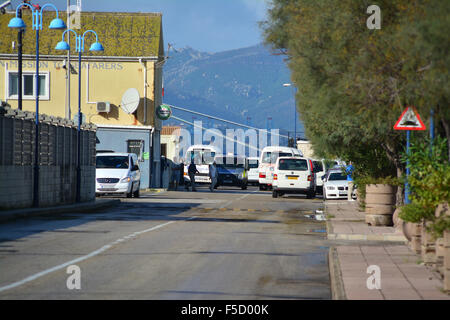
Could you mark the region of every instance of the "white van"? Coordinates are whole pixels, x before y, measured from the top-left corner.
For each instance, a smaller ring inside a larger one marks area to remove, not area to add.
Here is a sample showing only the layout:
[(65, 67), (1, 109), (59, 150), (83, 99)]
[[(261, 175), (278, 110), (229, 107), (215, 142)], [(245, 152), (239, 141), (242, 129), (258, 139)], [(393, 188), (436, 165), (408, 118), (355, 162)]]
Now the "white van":
[(219, 149), (213, 146), (209, 145), (192, 145), (187, 149), (185, 157), (184, 176), (185, 182), (190, 183), (190, 179), (188, 173), (188, 168), (192, 160), (193, 160), (199, 173), (195, 174), (195, 183), (211, 183), (211, 180), (209, 176), (209, 165), (213, 163), (215, 156), (219, 154)]
[(315, 176), (316, 182), (317, 193), (322, 194), (323, 194), (323, 182), (322, 178), (326, 173), (326, 165), (325, 160), (319, 160), (311, 159), (313, 163), (314, 167)]
[(314, 198), (316, 193), (314, 167), (311, 159), (300, 157), (279, 157), (275, 164), (273, 178), (273, 191), (272, 196), (276, 198), (285, 194), (306, 194), (307, 198)]
[(258, 170), (259, 164), (259, 158), (257, 157), (249, 157), (248, 160), (248, 168), (249, 166), (248, 175), (248, 183), (256, 185), (259, 184), (259, 168)]
[(275, 164), (279, 156), (280, 157), (290, 156), (293, 157), (302, 157), (303, 155), (301, 151), (295, 148), (278, 146), (268, 146), (262, 150), (259, 162), (259, 190), (266, 190), (272, 187), (273, 175)]
[(98, 196), (104, 194), (124, 194), (127, 198), (135, 197), (139, 197), (140, 181), (141, 176), (138, 161), (137, 155), (133, 153), (98, 153), (96, 156), (96, 195)]

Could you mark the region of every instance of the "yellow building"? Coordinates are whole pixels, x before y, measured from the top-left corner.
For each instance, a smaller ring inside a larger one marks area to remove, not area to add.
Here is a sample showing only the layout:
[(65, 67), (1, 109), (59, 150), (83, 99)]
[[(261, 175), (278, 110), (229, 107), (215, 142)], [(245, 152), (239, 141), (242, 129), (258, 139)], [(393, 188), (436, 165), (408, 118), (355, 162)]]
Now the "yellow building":
[[(89, 47), (96, 40), (93, 34), (86, 34), (85, 50), (82, 54), (81, 75), (81, 109), (83, 122), (93, 123), (98, 126), (98, 142), (97, 149), (105, 149), (120, 152), (139, 152), (144, 179), (142, 187), (159, 186), (160, 176), (160, 141), (161, 121), (155, 115), (155, 108), (162, 103), (162, 69), (164, 62), (164, 55), (162, 29), (162, 15), (158, 13), (127, 13), (85, 12), (81, 15), (81, 29), (75, 31), (80, 34), (87, 30), (94, 30), (98, 35), (98, 40), (104, 47), (104, 52), (98, 53), (89, 52)], [(67, 53), (53, 49), (62, 39), (63, 30), (49, 30), (48, 25), (55, 16), (55, 12), (45, 11), (43, 28), (40, 32), (39, 97), (39, 113), (73, 119), (77, 119), (78, 109), (79, 76), (78, 55), (75, 51), (75, 38), (72, 32), (67, 32), (65, 40), (70, 36), (71, 53), (69, 68)], [(0, 15), (0, 99), (7, 102), (13, 108), (18, 108), (18, 73), (17, 30), (8, 28), (9, 21), (15, 14)], [(36, 64), (35, 32), (32, 28), (30, 11), (23, 11), (23, 18), (27, 26), (23, 41), (23, 96), (22, 110), (35, 112), (35, 80)], [(121, 101), (128, 89), (137, 93), (137, 101)], [(65, 19), (65, 13), (59, 13), (60, 18)], [(136, 151), (136, 146), (141, 146), (141, 150)]]

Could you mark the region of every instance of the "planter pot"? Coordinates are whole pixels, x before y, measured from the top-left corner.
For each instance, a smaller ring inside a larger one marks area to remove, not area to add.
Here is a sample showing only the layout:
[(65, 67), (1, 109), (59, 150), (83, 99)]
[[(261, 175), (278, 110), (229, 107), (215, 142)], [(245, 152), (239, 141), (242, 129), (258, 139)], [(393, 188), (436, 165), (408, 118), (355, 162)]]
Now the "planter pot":
[(357, 202), (360, 207), (362, 206), (364, 202), (360, 193), (360, 189), (357, 189), (356, 193), (357, 197)]
[(365, 222), (370, 225), (373, 226), (387, 226), (392, 225), (392, 215), (388, 215), (370, 214), (366, 214), (365, 218)]
[(372, 226), (393, 226), (393, 214), (395, 210), (396, 196), (397, 188), (393, 186), (384, 184), (371, 184), (366, 186), (366, 196), (365, 200), (366, 206), (365, 213), (366, 211), (366, 217), (365, 222)]
[(421, 254), (423, 262), (427, 265), (434, 265), (436, 262), (435, 238), (426, 230), (426, 223), (424, 222), (422, 226), (421, 245)]
[(408, 240), (409, 241), (411, 241), (413, 236), (416, 237), (421, 238), (422, 230), (422, 223), (415, 223), (407, 222), (403, 224), (403, 233)]
[(367, 185), (366, 186), (366, 193), (375, 194), (395, 194), (397, 190), (397, 187), (391, 185), (385, 184), (369, 184)]

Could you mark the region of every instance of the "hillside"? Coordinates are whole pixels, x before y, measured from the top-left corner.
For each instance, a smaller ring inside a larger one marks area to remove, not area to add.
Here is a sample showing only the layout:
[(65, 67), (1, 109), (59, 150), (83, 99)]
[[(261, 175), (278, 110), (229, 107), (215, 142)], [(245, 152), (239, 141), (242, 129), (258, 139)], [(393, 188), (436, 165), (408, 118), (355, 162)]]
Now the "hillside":
[[(191, 48), (186, 48), (170, 52), (170, 57), (164, 68), (164, 81), (165, 93), (164, 102), (170, 104), (209, 114), (245, 124), (249, 115), (253, 126), (265, 128), (268, 116), (273, 118), (272, 127), (293, 131), (294, 127), (293, 117), (294, 113), (294, 92), (292, 88), (282, 87), (283, 83), (290, 83), (290, 73), (283, 60), (282, 56), (271, 55), (269, 51), (261, 45), (251, 47), (212, 54), (197, 51)], [(192, 115), (175, 110), (174, 114), (188, 121), (192, 121)], [(300, 121), (297, 125), (297, 131), (303, 131)]]

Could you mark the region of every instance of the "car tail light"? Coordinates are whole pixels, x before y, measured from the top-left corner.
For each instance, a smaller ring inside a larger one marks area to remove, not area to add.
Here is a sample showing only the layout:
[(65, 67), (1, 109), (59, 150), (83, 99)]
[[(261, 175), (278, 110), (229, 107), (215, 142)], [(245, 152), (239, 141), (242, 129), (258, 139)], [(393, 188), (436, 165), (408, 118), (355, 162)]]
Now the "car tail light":
[(273, 180), (277, 180), (278, 176), (277, 178), (277, 174), (274, 174), (273, 179)]
[(312, 181), (312, 177), (313, 176), (309, 175), (308, 174), (307, 181)]
[(266, 177), (265, 173), (260, 172), (259, 174), (259, 178), (265, 178)]
[(188, 175), (187, 172), (184, 172), (184, 176), (187, 176)]

